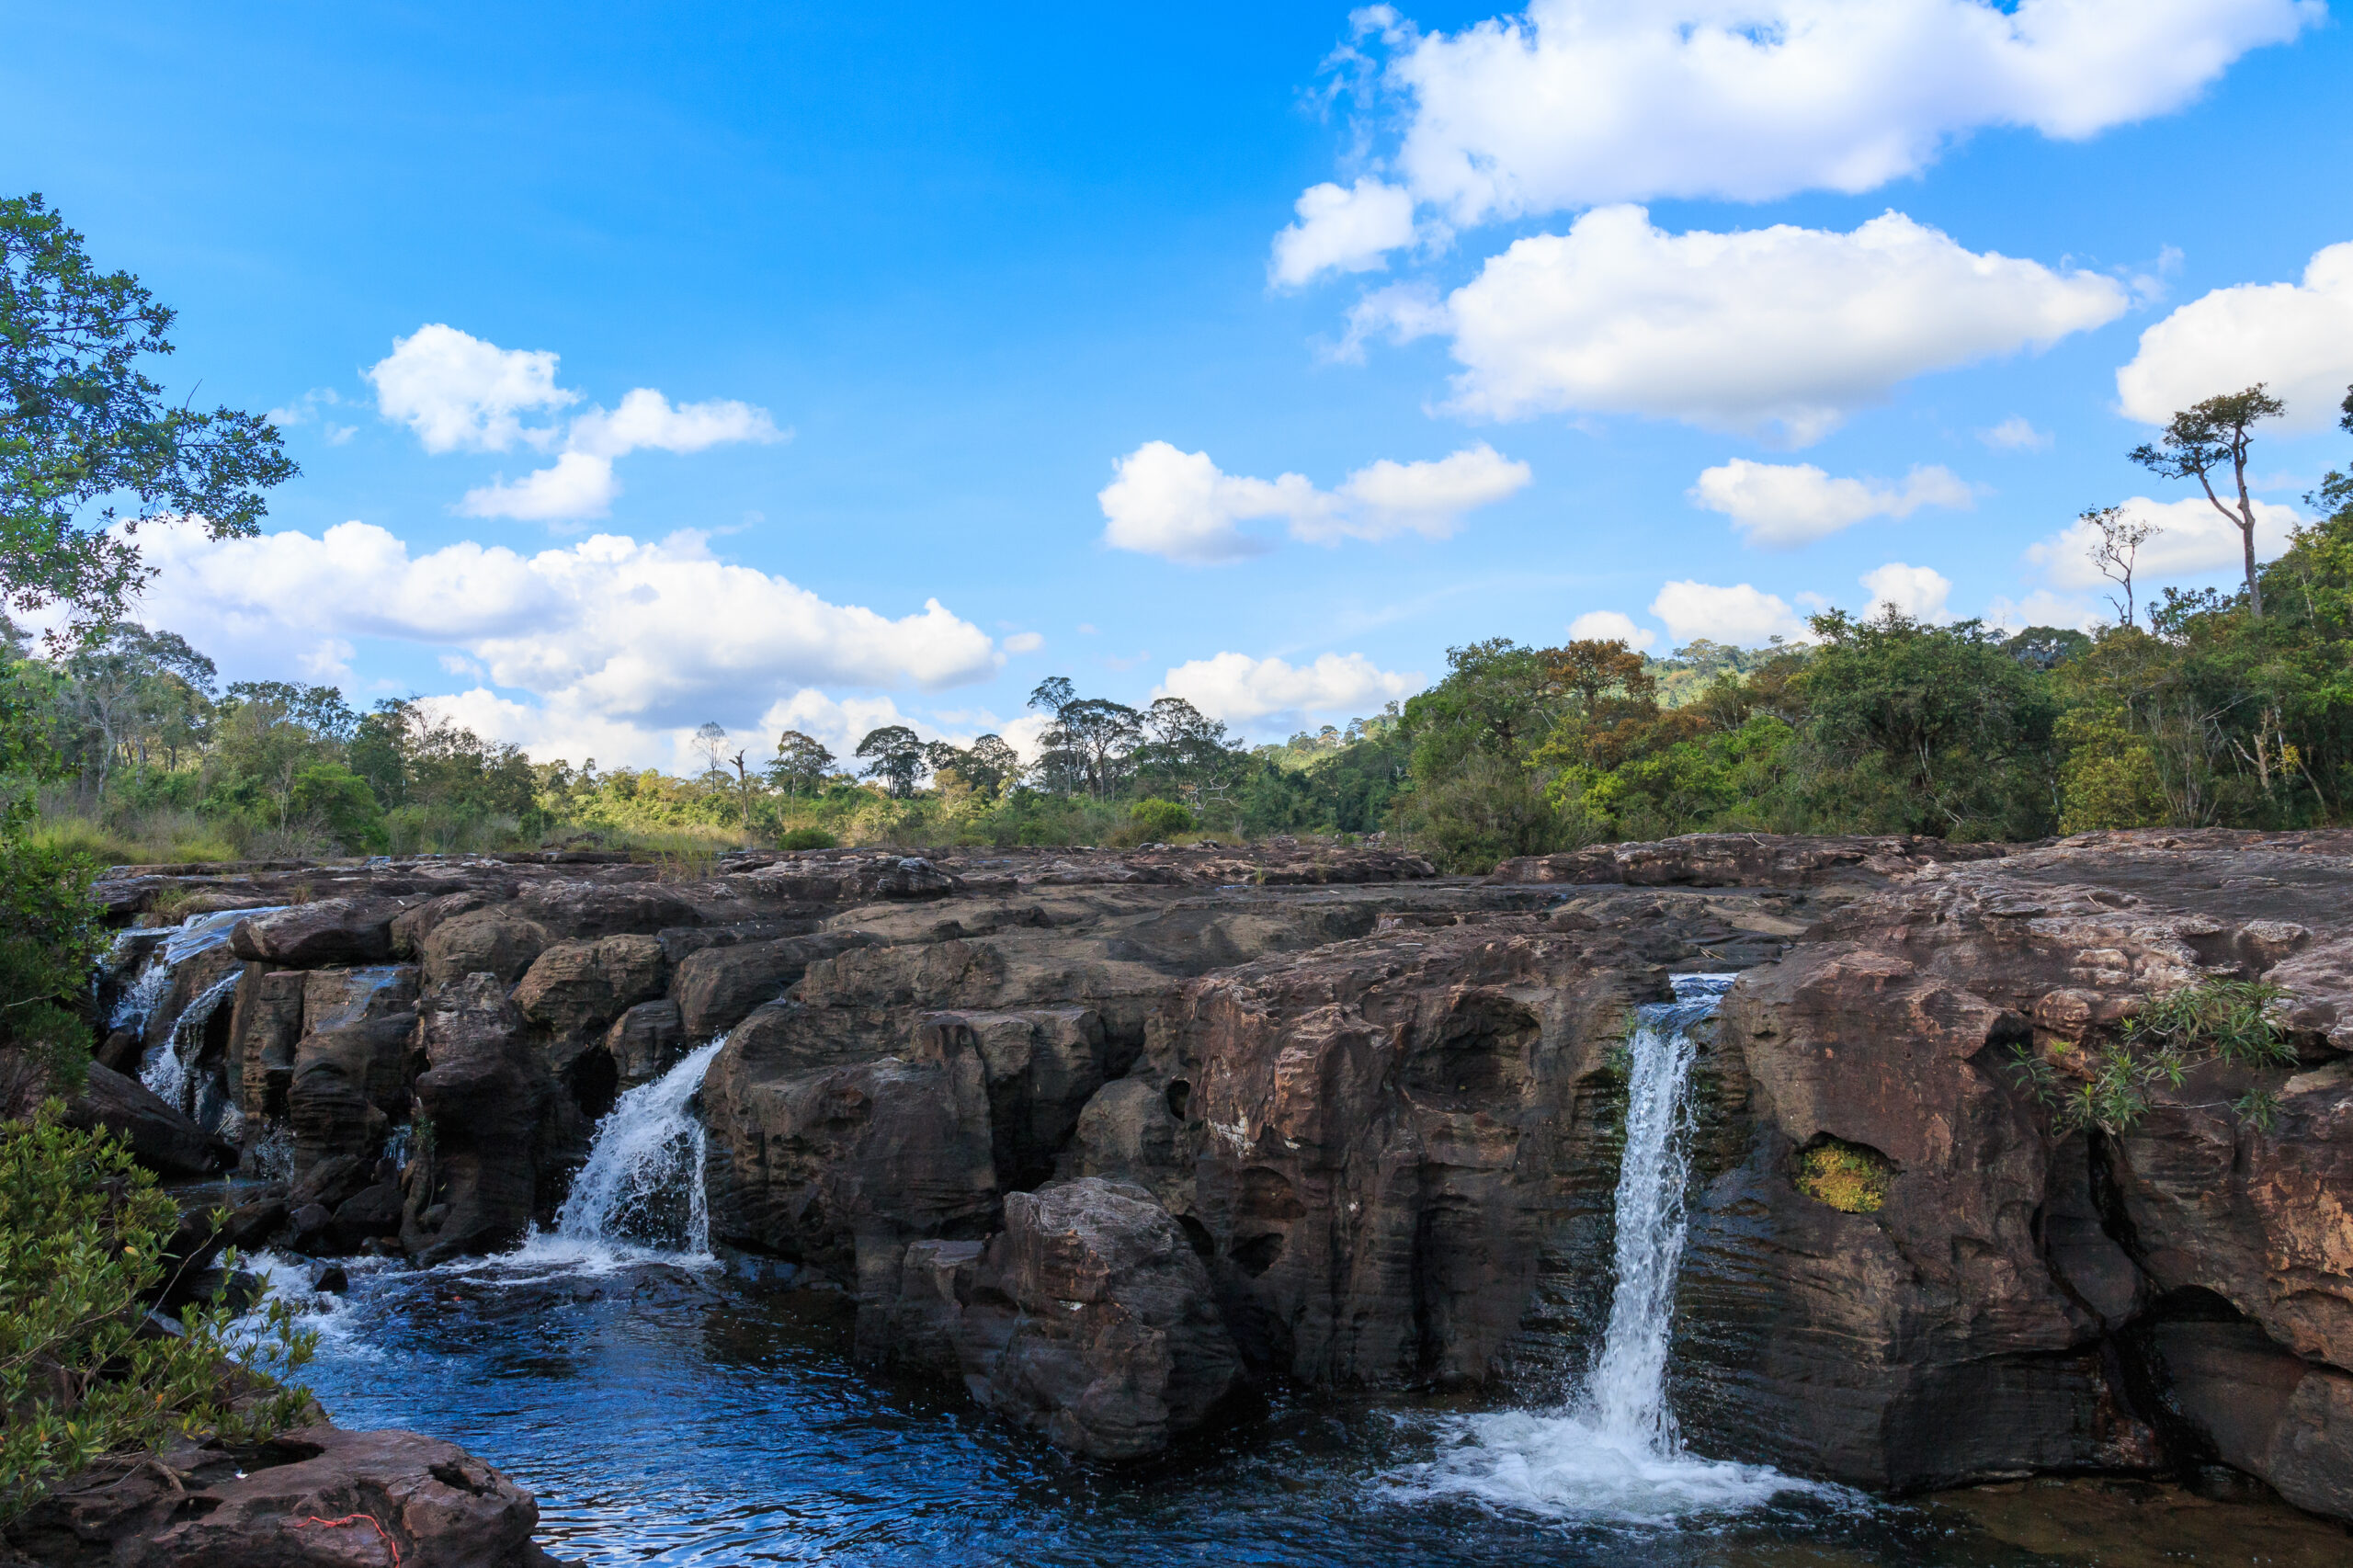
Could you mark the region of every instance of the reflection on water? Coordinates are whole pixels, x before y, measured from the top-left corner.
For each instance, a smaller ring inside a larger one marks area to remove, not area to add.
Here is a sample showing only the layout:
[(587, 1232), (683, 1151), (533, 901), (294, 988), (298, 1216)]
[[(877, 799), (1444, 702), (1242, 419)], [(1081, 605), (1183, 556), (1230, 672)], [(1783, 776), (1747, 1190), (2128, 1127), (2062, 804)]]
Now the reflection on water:
[[(1625, 1565), (1629, 1568), (1995, 1568), (2058, 1561), (2006, 1540), (2047, 1544), (2014, 1527), (1995, 1535), (1958, 1511), (1870, 1505), (1848, 1494), (1728, 1488), (1641, 1522), (1521, 1507), (1505, 1492), (1423, 1485), (1465, 1441), (1464, 1420), (1562, 1421), (1308, 1403), (1279, 1403), (1262, 1426), (1182, 1457), (1118, 1471), (1084, 1466), (979, 1413), (956, 1390), (875, 1381), (848, 1362), (847, 1306), (837, 1294), (792, 1291), (633, 1254), (578, 1252), (546, 1237), (509, 1258), (424, 1271), (389, 1263), (354, 1268), (347, 1296), (316, 1299), (323, 1344), (308, 1381), (345, 1426), (407, 1426), (464, 1444), (538, 1492), (550, 1550), (594, 1563), (1063, 1564)], [(1519, 1433), (1521, 1448), (1590, 1470), (1609, 1460), (1574, 1454), (1574, 1432)], [(273, 1267), (278, 1288), (300, 1291), (308, 1275), (300, 1264)]]

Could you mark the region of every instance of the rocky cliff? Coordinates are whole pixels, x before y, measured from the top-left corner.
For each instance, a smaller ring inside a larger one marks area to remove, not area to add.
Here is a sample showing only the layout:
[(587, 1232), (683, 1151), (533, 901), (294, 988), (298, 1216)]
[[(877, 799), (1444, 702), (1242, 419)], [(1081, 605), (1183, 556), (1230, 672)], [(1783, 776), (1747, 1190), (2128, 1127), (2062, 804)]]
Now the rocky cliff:
[[(1154, 1451), (1275, 1382), (1547, 1397), (1586, 1364), (1606, 1315), (1629, 1009), (1667, 997), (1675, 971), (1739, 971), (1697, 1072), (1692, 1239), (1682, 1278), (1672, 1376), (1693, 1445), (1876, 1487), (1914, 1488), (2045, 1470), (2240, 1470), (2315, 1512), (2353, 1515), (2353, 835), (2100, 835), (2015, 852), (1918, 840), (1713, 835), (1507, 863), (1485, 881), (1441, 879), (1410, 855), (1327, 846), (729, 857), (697, 879), (577, 857), (120, 876), (105, 890), (119, 919), (158, 926), (157, 899), (243, 916), (211, 964), (234, 994), (202, 1028), (149, 1016), (115, 1050), (177, 1049), (196, 1084), (184, 1127), (142, 1106), (142, 1137), (188, 1161), (286, 1151), (286, 1239), (314, 1251), (396, 1251), (422, 1260), (505, 1245), (555, 1205), (614, 1098), (723, 1035), (701, 1091), (713, 1239), (856, 1293), (859, 1356), (960, 1380), (980, 1402), (1074, 1451), (1115, 1459)], [(2079, 1126), (2067, 1099), (2153, 997), (2221, 977), (2279, 988), (2268, 1010), (2292, 1060), (2266, 1067), (2190, 1051), (2181, 1080), (2142, 1083), (2135, 1115)]]

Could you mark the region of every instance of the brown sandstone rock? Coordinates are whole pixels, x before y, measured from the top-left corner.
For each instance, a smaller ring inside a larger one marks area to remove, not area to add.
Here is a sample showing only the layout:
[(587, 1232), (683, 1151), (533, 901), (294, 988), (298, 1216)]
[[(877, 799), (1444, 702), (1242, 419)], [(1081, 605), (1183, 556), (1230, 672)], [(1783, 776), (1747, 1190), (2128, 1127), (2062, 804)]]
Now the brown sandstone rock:
[(83, 1088), (65, 1100), (65, 1123), (88, 1131), (104, 1127), (126, 1142), (142, 1165), (166, 1176), (206, 1176), (222, 1168), (233, 1155), (230, 1148), (135, 1079), (92, 1062)]
[(426, 989), (437, 990), (464, 977), (485, 972), (496, 976), (503, 985), (517, 983), (551, 942), (547, 928), (516, 912), (514, 905), (494, 905), (454, 915), (433, 927), (416, 945)]
[(399, 1430), (356, 1432), (315, 1425), (288, 1433), (250, 1458), (206, 1449), (182, 1449), (153, 1460), (103, 1461), (98, 1469), (68, 1483), (8, 1531), (14, 1541), (58, 1568), (349, 1568), (397, 1561), (405, 1568), (540, 1568), (552, 1562), (530, 1540), (539, 1515), (532, 1495), (483, 1461), (449, 1443)]
[(872, 938), (855, 931), (825, 933), (703, 949), (680, 964), (673, 990), (687, 1037), (699, 1041), (732, 1028), (760, 1005), (779, 998), (787, 988), (801, 979), (813, 963), (865, 945)]
[(363, 897), (329, 898), (293, 905), (237, 923), (228, 944), (238, 958), (280, 968), (314, 968), (333, 963), (354, 964), (381, 963), (392, 956), (392, 924), (406, 906), (397, 899)]
[(601, 1035), (631, 1006), (662, 994), (665, 967), (660, 940), (651, 935), (620, 935), (591, 941), (561, 943), (540, 953), (517, 987), (514, 1000), (525, 1017), (553, 1041), (580, 1040)]

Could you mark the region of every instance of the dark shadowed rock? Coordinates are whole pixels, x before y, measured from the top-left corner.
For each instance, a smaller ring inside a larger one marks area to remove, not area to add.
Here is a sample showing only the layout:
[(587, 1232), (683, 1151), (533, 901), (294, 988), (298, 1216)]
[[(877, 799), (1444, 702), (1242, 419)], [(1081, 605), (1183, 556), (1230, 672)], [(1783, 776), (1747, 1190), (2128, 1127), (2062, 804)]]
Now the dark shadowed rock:
[(825, 1270), (843, 1281), (857, 1279), (870, 1299), (885, 1302), (895, 1290), (901, 1253), (908, 1241), (938, 1237), (977, 1239), (995, 1226), (999, 1202), (991, 1149), (987, 1092), (979, 1061), (968, 1055), (950, 1062), (915, 1062), (891, 1058), (844, 1067), (755, 1077), (733, 1042), (715, 1058), (701, 1092), (710, 1132), (710, 1199), (713, 1235)]
[(1104, 1083), (1108, 1053), (1102, 1020), (1087, 1008), (1061, 1008), (1021, 1013), (946, 1013), (930, 1016), (916, 1028), (914, 1059), (948, 1061), (960, 1051), (975, 1052), (983, 1065), (989, 1093), (992, 1135), (998, 1182), (1007, 1191), (1039, 1187), (1052, 1175), (1057, 1155), (1069, 1140), (1082, 1109)]
[(85, 1131), (102, 1127), (123, 1140), (142, 1165), (162, 1175), (175, 1176), (207, 1175), (223, 1168), (233, 1157), (233, 1150), (136, 1080), (95, 1062), (89, 1065), (84, 1088), (66, 1100), (64, 1121)]
[(297, 1045), (287, 1096), (288, 1117), (294, 1137), (294, 1169), (298, 1177), (318, 1160), (341, 1152), (371, 1157), (396, 1119), (405, 1119), (409, 1105), (417, 973), (413, 966), (381, 966), (368, 969), (317, 971), (306, 976), (302, 1005), (306, 1031)]
[(279, 968), (314, 968), (328, 964), (369, 964), (384, 962), (392, 956), (392, 924), (406, 906), (401, 900), (363, 896), (324, 899), (293, 905), (237, 923), (229, 944), (238, 958)]
[(2300, 1358), (2245, 1322), (2185, 1321), (2165, 1324), (2155, 1330), (2153, 1338), (2178, 1412), (2212, 1448), (2213, 1458), (2263, 1480), (2296, 1506), (2336, 1518), (2353, 1517), (2353, 1374)]
[(295, 1063), (295, 1052), (302, 1033), (302, 1013), (306, 977), (300, 971), (274, 970), (257, 963), (248, 966), (244, 981), (238, 989), (231, 1028), (231, 1068), (239, 1105), (254, 1117), (248, 1127), (258, 1132), (264, 1119), (284, 1117)]
[(624, 1091), (658, 1079), (687, 1052), (686, 1038), (677, 1003), (666, 1000), (642, 1003), (628, 1009), (614, 1021), (605, 1038), (605, 1050), (614, 1068), (617, 1089)]
[(982, 1250), (968, 1244), (920, 1243), (906, 1250), (893, 1318), (906, 1326), (892, 1339), (915, 1355), (952, 1353), (940, 1369), (960, 1373), (979, 1402), (1072, 1452), (1106, 1460), (1133, 1459), (1162, 1451), (1173, 1438), (1198, 1429), (1235, 1384), (1242, 1363), (1217, 1308), (1209, 1276), (1181, 1231), (1149, 1191), (1131, 1185), (1089, 1178), (1006, 1199), (1006, 1230)]
[[(429, 1124), (429, 1145), (409, 1165), (403, 1243), (413, 1254), (427, 1264), (461, 1253), (494, 1250), (520, 1239), (533, 1214), (539, 1174), (534, 1135), (554, 1089), (547, 1070), (529, 1040), (521, 1016), (494, 974), (476, 973), (425, 996), (419, 1010), (418, 1040), (427, 1064), (414, 1086), (421, 1119)], [(427, 1227), (420, 1217), (438, 1209), (439, 1223)]]

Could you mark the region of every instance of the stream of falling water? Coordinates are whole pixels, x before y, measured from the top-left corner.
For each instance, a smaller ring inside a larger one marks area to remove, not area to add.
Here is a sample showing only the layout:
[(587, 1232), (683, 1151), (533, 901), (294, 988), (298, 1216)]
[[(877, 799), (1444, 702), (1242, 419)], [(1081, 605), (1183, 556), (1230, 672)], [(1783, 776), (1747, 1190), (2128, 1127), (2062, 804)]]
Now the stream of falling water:
[(695, 1267), (713, 1265), (704, 1169), (708, 1133), (692, 1106), (703, 1079), (724, 1041), (722, 1035), (690, 1052), (661, 1078), (625, 1092), (594, 1130), (589, 1154), (556, 1217), (553, 1231), (534, 1230), (516, 1251), (452, 1268), (522, 1269), (578, 1267), (596, 1273), (653, 1260)]
[(1675, 1002), (1641, 1006), (1630, 1040), (1625, 1142), (1615, 1196), (1614, 1288), (1604, 1339), (1579, 1392), (1553, 1410), (1506, 1411), (1445, 1421), (1438, 1458), (1392, 1477), (1397, 1492), (1417, 1497), (1453, 1496), (1556, 1517), (1653, 1519), (1756, 1506), (1783, 1491), (1828, 1491), (1765, 1467), (1699, 1459), (1686, 1451), (1665, 1388), (1676, 1287), (1688, 1226), (1685, 1201), (1693, 1114), (1688, 1089), (1697, 1050), (1688, 1031), (1715, 1012), (1733, 975), (1682, 975), (1674, 978)]

